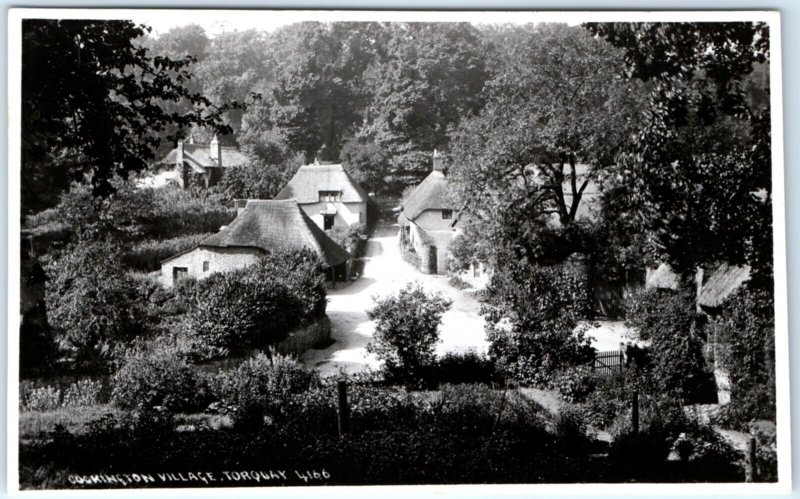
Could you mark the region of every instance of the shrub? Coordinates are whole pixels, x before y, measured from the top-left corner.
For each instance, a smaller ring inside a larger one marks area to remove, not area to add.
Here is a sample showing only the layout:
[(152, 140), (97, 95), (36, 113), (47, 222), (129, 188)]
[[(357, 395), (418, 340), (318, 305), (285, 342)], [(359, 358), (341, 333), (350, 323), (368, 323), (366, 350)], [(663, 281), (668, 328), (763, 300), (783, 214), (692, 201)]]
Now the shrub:
[(638, 329), (640, 339), (648, 341), (656, 337), (669, 334), (673, 331), (689, 331), (695, 318), (694, 311), (694, 302), (691, 296), (686, 293), (682, 293), (667, 289), (653, 288), (655, 289), (647, 289), (636, 294), (630, 299), (626, 309), (626, 324)]
[(34, 388), (29, 391), (22, 404), (24, 410), (35, 411), (47, 411), (54, 410), (60, 407), (61, 403), (61, 390), (51, 386)]
[(236, 271), (213, 274), (208, 278), (198, 282), (193, 292), (194, 306), (187, 315), (184, 327), (201, 341), (214, 348), (243, 349), (250, 347), (264, 347), (280, 341), (292, 330), (324, 315), (326, 300), (326, 292), (320, 263), (315, 254), (308, 250), (271, 254), (253, 265)]
[(241, 364), (238, 368), (220, 372), (213, 381), (213, 392), (223, 402), (237, 407), (237, 422), (242, 423), (251, 423), (260, 422), (267, 414), (277, 418), (288, 405), (294, 395), (301, 394), (318, 385), (320, 381), (316, 372), (306, 368), (292, 358), (276, 354), (268, 355), (260, 353)]
[(80, 245), (47, 266), (48, 280), (46, 288), (46, 302), (49, 322), (53, 326), (56, 340), (61, 350), (77, 368), (89, 370), (105, 370), (119, 347), (129, 342), (141, 332), (144, 317), (139, 289), (135, 280), (123, 272), (118, 257), (118, 247), (105, 243)]
[(585, 366), (580, 366), (563, 369), (554, 376), (552, 383), (552, 387), (559, 392), (560, 397), (570, 403), (584, 402), (591, 393), (594, 392), (598, 382), (598, 376)]
[(647, 290), (634, 297), (628, 310), (627, 321), (639, 329), (640, 338), (650, 341), (650, 352), (652, 375), (658, 382), (662, 391), (672, 392), (687, 401), (698, 400), (706, 390), (710, 378), (703, 355), (703, 341), (695, 326), (695, 305), (691, 294), (664, 290)]
[(98, 380), (84, 379), (76, 382), (70, 385), (64, 395), (63, 406), (91, 406), (97, 404), (102, 388), (102, 382)]
[(562, 267), (540, 267), (517, 262), (495, 272), (487, 289), (487, 303), (481, 310), (486, 319), (487, 336), (490, 342), (489, 353), (502, 371), (522, 382), (547, 385), (553, 373), (562, 367), (584, 364), (591, 359), (592, 351), (583, 329), (578, 327), (579, 321), (589, 309), (589, 305), (584, 281)]
[(168, 351), (159, 351), (151, 352), (139, 350), (132, 350), (127, 354), (119, 370), (112, 377), (112, 403), (124, 409), (141, 408), (146, 410), (161, 405), (173, 411), (191, 411), (205, 408), (210, 401), (209, 390), (203, 381), (186, 361), (179, 358)]
[(721, 314), (710, 323), (710, 336), (716, 340), (718, 354), (716, 360), (729, 374), (731, 382), (731, 403), (723, 409), (728, 425), (744, 426), (751, 421), (759, 419), (775, 420), (775, 385), (774, 298), (771, 291), (742, 289), (732, 296), (725, 306)]
[(367, 345), (367, 350), (383, 361), (383, 368), (388, 381), (410, 384), (419, 383), (424, 375), (423, 371), (435, 361), (435, 347), (439, 339), (438, 327), (443, 314), (449, 309), (451, 302), (439, 294), (427, 294), (418, 283), (409, 283), (395, 295), (374, 299), (374, 306), (367, 311), (367, 316), (375, 322), (375, 330), (372, 342)]

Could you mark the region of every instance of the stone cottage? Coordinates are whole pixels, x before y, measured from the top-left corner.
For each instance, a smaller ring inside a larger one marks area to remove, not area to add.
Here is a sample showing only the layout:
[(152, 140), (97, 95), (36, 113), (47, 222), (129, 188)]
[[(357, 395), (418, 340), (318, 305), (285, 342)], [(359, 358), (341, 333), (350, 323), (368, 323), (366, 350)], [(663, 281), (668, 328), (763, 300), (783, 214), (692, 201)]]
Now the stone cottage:
[(289, 182), (274, 198), (278, 200), (295, 199), (306, 213), (320, 229), (326, 230), (341, 226), (349, 226), (367, 221), (367, 211), (368, 195), (364, 189), (350, 177), (341, 164), (322, 164), (317, 163), (301, 166)]
[(418, 267), (422, 273), (437, 274), (447, 274), (448, 245), (457, 234), (457, 225), (460, 208), (457, 204), (448, 180), (446, 169), (439, 154), (435, 151), (433, 157), (433, 170), (410, 194), (402, 203), (398, 221), (400, 228), (400, 238), (401, 252), (406, 260)]
[(159, 164), (173, 167), (161, 176), (167, 175), (182, 188), (193, 186), (211, 187), (221, 179), (226, 168), (244, 165), (248, 162), (247, 156), (240, 152), (236, 146), (221, 146), (215, 136), (210, 143), (196, 143), (190, 138), (187, 142), (179, 141), (177, 147), (171, 151), (159, 162)]
[(182, 278), (190, 276), (200, 280), (216, 272), (222, 272), (242, 268), (254, 263), (262, 256), (272, 251), (307, 248), (315, 252), (323, 263), (327, 278), (334, 282), (347, 280), (349, 276), (349, 263), (352, 257), (347, 251), (331, 239), (311, 220), (294, 200), (249, 200), (244, 208), (234, 220), (215, 234), (205, 239), (192, 249), (174, 255), (161, 263), (161, 282), (169, 288)]

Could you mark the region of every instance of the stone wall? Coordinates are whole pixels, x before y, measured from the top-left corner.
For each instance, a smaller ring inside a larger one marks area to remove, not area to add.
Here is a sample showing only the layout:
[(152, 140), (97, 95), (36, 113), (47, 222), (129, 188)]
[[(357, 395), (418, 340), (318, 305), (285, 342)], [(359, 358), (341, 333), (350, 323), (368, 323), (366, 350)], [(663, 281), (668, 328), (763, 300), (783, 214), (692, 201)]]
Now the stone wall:
[(330, 339), (331, 326), (329, 318), (326, 316), (321, 319), (313, 323), (290, 332), (287, 338), (278, 343), (273, 346), (274, 350), (279, 353), (285, 355), (294, 355), (298, 357), (308, 350), (327, 343)]

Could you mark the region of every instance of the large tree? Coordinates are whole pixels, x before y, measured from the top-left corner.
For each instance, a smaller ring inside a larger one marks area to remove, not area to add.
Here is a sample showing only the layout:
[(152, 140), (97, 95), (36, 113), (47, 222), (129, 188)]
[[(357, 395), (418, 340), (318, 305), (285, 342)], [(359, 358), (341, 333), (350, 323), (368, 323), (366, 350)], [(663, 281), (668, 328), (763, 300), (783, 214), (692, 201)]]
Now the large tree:
[(483, 38), (477, 28), (467, 23), (409, 23), (387, 26), (386, 58), (378, 59), (364, 77), (374, 94), (364, 117), (364, 124), (353, 139), (354, 144), (347, 148), (348, 157), (359, 157), (358, 147), (374, 149), (373, 145), (386, 152), (384, 170), (404, 185), (417, 183), (430, 169), (430, 156), (434, 148), (446, 148), (449, 142), (448, 129), (479, 110), (483, 104), (482, 88), (487, 78)]
[[(95, 195), (107, 195), (113, 191), (110, 180), (116, 173), (124, 177), (131, 172), (143, 170), (154, 157), (155, 151), (162, 141), (159, 133), (170, 125), (176, 125), (179, 130), (192, 125), (210, 126), (224, 132), (227, 128), (220, 125), (221, 108), (213, 106), (205, 97), (188, 89), (185, 84), (191, 77), (189, 67), (195, 59), (189, 56), (176, 60), (152, 53), (138, 41), (150, 29), (127, 21), (60, 20), (32, 20), (23, 20), (22, 39), (22, 90), (21, 109), (23, 214), (52, 205), (70, 181), (89, 176)], [(193, 104), (189, 113), (170, 111), (163, 103), (187, 101)], [(168, 138), (174, 142), (178, 137), (177, 132)]]
[(628, 215), (631, 224), (623, 230), (646, 234), (646, 248), (653, 257), (669, 262), (691, 284), (691, 276), (697, 267), (721, 262), (751, 265), (758, 281), (771, 282), (772, 252), (771, 199), (771, 148), (768, 67), (769, 57), (769, 33), (766, 24), (741, 23), (628, 23), (588, 24), (588, 29), (624, 50), (627, 68), (631, 78), (650, 82), (646, 124), (622, 155), (611, 191), (626, 201), (615, 205)]
[(580, 218), (584, 196), (597, 189), (599, 178), (614, 163), (615, 157), (639, 125), (644, 95), (642, 84), (625, 79), (623, 54), (602, 39), (594, 38), (582, 29), (563, 25), (541, 25), (522, 29), (514, 28), (502, 38), (511, 45), (498, 45), (495, 75), (486, 85), (487, 105), (479, 115), (465, 121), (454, 134), (451, 173), (471, 217), (471, 229), (483, 235), (476, 239), (492, 246), (495, 254), (506, 253), (512, 257), (547, 263), (562, 260), (577, 251), (587, 251), (591, 243), (587, 226)]

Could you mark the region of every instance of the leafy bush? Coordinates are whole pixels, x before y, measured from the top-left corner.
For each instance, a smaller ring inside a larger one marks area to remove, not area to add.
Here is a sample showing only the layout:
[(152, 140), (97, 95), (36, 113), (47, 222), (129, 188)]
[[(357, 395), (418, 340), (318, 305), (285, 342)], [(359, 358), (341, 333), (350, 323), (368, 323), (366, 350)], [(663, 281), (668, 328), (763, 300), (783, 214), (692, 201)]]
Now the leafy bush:
[(191, 411), (205, 408), (210, 403), (210, 394), (206, 384), (188, 363), (167, 351), (151, 351), (133, 350), (128, 352), (119, 370), (112, 377), (112, 402), (123, 409), (151, 409), (157, 406), (162, 406), (174, 411)]
[(122, 256), (122, 262), (125, 267), (132, 270), (147, 272), (159, 270), (162, 261), (169, 257), (181, 252), (192, 248), (212, 233), (200, 233), (178, 236), (170, 239), (160, 240), (148, 240), (132, 243), (128, 247)]
[(54, 329), (56, 340), (61, 350), (76, 367), (89, 370), (105, 370), (119, 347), (129, 342), (142, 332), (143, 313), (141, 299), (136, 281), (121, 270), (117, 247), (106, 243), (79, 245), (47, 266), (48, 279), (45, 297), (49, 320)]
[(598, 376), (585, 366), (577, 366), (562, 370), (555, 374), (552, 383), (552, 387), (559, 392), (561, 398), (568, 402), (574, 403), (585, 401), (590, 394), (595, 391), (598, 381)]
[(690, 295), (667, 289), (652, 288), (642, 291), (634, 295), (628, 302), (626, 312), (626, 321), (628, 325), (638, 329), (640, 339), (648, 341), (656, 337), (670, 334), (674, 331), (681, 331), (686, 332), (691, 329), (694, 318), (694, 303)]
[(61, 390), (51, 386), (35, 388), (30, 390), (24, 400), (21, 401), (23, 410), (36, 411), (47, 411), (56, 409), (61, 406)]
[(486, 319), (487, 336), (490, 342), (489, 354), (497, 363), (500, 369), (512, 377), (523, 382), (546, 385), (555, 371), (567, 366), (584, 364), (591, 359), (592, 351), (583, 329), (578, 327), (579, 321), (589, 309), (588, 297), (584, 281), (562, 267), (549, 267), (533, 266), (517, 262), (495, 272), (487, 289), (487, 303), (481, 310)]
[(633, 299), (627, 315), (628, 322), (639, 329), (640, 338), (650, 340), (651, 366), (653, 379), (657, 380), (662, 391), (671, 392), (686, 401), (700, 400), (708, 390), (710, 377), (703, 354), (704, 342), (695, 326), (695, 305), (691, 294), (665, 290), (646, 290)]
[(409, 283), (395, 295), (374, 299), (374, 306), (367, 311), (367, 316), (376, 323), (372, 342), (367, 345), (367, 351), (376, 354), (383, 363), (383, 369), (389, 382), (412, 384), (419, 383), (423, 377), (423, 371), (435, 361), (435, 345), (439, 340), (438, 328), (443, 314), (449, 309), (451, 302), (439, 294), (427, 294), (418, 283)]
[(775, 420), (775, 362), (774, 299), (771, 291), (741, 289), (732, 296), (725, 306), (722, 313), (710, 323), (710, 337), (715, 338), (718, 352), (716, 360), (729, 374), (731, 382), (731, 403), (723, 408), (723, 418), (730, 427), (744, 427), (751, 421), (759, 419)]
[(103, 387), (102, 381), (98, 380), (84, 379), (76, 382), (70, 385), (64, 395), (63, 406), (91, 406), (97, 404), (99, 399), (100, 394)]
[(320, 381), (317, 373), (304, 367), (293, 358), (276, 354), (268, 355), (260, 353), (241, 364), (238, 368), (220, 372), (213, 381), (213, 391), (218, 399), (237, 408), (237, 420), (241, 423), (250, 423), (259, 422), (267, 415), (277, 416), (287, 405), (294, 395), (301, 394), (318, 385)]
[(326, 291), (320, 263), (315, 254), (308, 250), (285, 252), (277, 252), (265, 257), (255, 264), (235, 271), (214, 274), (196, 284), (192, 293), (195, 304), (186, 317), (185, 326), (189, 332), (208, 345), (215, 348), (244, 349), (250, 347), (263, 347), (281, 341), (292, 330), (324, 315), (326, 303)]

